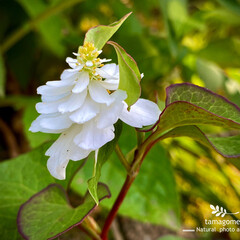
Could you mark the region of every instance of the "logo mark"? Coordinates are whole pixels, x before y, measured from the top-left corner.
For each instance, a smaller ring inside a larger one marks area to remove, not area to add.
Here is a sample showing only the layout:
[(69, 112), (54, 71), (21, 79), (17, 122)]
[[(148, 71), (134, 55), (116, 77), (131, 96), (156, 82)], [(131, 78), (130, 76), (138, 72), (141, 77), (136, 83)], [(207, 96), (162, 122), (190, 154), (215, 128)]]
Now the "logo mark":
[(239, 213), (240, 212), (232, 213), (228, 213), (227, 210), (222, 207), (220, 209), (218, 205), (217, 204), (215, 208), (213, 205), (210, 205), (210, 207), (213, 211), (212, 210), (212, 214), (214, 214), (218, 217), (219, 216), (224, 217), (226, 215), (235, 215)]

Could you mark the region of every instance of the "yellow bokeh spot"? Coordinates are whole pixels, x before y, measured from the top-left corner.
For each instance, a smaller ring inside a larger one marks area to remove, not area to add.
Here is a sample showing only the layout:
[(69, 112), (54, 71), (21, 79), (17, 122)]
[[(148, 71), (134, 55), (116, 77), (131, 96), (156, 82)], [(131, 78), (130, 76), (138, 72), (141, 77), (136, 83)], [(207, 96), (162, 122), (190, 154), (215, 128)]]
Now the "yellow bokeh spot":
[(200, 79), (198, 75), (194, 74), (191, 78), (191, 82), (196, 85), (201, 87), (205, 87), (205, 86), (204, 82)]
[(195, 34), (191, 36), (185, 36), (182, 41), (182, 44), (187, 47), (191, 49), (192, 50), (196, 51), (202, 49), (206, 44), (206, 42), (203, 34), (199, 33), (197, 34)]
[(86, 32), (91, 28), (96, 26), (100, 24), (99, 23), (98, 19), (97, 19), (93, 17), (84, 17), (79, 24), (79, 27), (81, 31)]

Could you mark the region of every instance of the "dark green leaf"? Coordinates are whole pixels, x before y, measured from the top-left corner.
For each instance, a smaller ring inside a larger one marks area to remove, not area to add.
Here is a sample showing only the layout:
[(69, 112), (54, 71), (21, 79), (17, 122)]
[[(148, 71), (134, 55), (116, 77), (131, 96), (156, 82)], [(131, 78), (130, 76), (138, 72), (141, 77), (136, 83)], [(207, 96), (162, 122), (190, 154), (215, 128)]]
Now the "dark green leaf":
[(107, 26), (103, 25), (98, 26), (90, 29), (86, 34), (84, 42), (89, 42), (93, 43), (95, 47), (99, 50), (101, 50), (106, 43), (112, 36), (120, 27), (123, 23), (129, 16), (132, 13), (129, 13), (123, 17), (118, 21), (111, 24)]
[(141, 78), (141, 74), (140, 73), (137, 65), (133, 58), (120, 46), (116, 43), (111, 41), (107, 43), (112, 45), (115, 49), (117, 53), (120, 75), (119, 89), (126, 91), (127, 95), (127, 99), (125, 101), (128, 105), (129, 106), (130, 106), (136, 102), (140, 96), (141, 92), (140, 82)]
[[(89, 193), (85, 197), (83, 203), (76, 208), (73, 208), (70, 204), (65, 191), (61, 186), (56, 184), (52, 184), (35, 195), (31, 198), (25, 203), (21, 207), (18, 216), (18, 224), (19, 230), (23, 236), (27, 239), (36, 240), (45, 240), (50, 238), (52, 239), (60, 235), (75, 226), (79, 225), (90, 212), (96, 207), (96, 203), (92, 198)], [(102, 184), (98, 186), (98, 196), (100, 200), (110, 196), (109, 192), (105, 185)]]
[(219, 3), (230, 10), (234, 13), (240, 16), (240, 3), (236, 0), (217, 0)]
[(67, 172), (67, 180), (63, 181), (59, 181), (53, 178), (48, 171), (46, 165), (47, 158), (44, 154), (51, 144), (49, 143), (29, 153), (20, 156), (14, 159), (5, 161), (0, 164), (0, 190), (1, 194), (0, 203), (1, 207), (0, 214), (0, 226), (1, 238), (5, 240), (12, 240), (19, 239), (19, 235), (17, 229), (16, 220), (19, 207), (32, 196), (47, 186), (51, 183), (59, 183), (66, 187), (71, 179), (73, 173), (81, 166), (82, 162), (73, 162), (68, 165)]

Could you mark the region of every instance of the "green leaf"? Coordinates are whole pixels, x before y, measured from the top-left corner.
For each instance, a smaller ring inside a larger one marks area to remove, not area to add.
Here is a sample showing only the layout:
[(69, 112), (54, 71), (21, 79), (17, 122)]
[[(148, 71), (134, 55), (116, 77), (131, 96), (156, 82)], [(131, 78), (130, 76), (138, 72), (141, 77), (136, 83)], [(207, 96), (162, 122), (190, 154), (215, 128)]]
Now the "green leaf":
[(3, 97), (5, 94), (5, 69), (4, 62), (1, 52), (0, 55), (0, 97)]
[(208, 136), (196, 126), (185, 126), (183, 127), (178, 127), (170, 131), (162, 136), (162, 138), (175, 137), (183, 137), (183, 136), (192, 138), (192, 139), (196, 140), (209, 148), (214, 150), (224, 157), (229, 159), (236, 167), (240, 169), (240, 163), (238, 158), (240, 158), (240, 152), (239, 148), (240, 144), (240, 135), (236, 136), (222, 137), (214, 137)]
[(102, 147), (99, 150), (97, 160), (97, 164), (94, 165), (94, 171), (93, 176), (92, 178), (88, 180), (88, 188), (91, 195), (95, 201), (98, 206), (99, 202), (97, 191), (98, 182), (100, 178), (101, 174), (101, 170), (103, 165), (109, 158), (114, 150), (120, 136), (122, 129), (122, 123), (123, 122), (119, 121), (115, 124), (115, 138), (110, 142), (106, 144)]
[(228, 9), (234, 13), (240, 16), (240, 3), (236, 0), (217, 0), (220, 4)]
[(197, 67), (197, 71), (199, 75), (199, 76), (204, 82), (206, 87), (214, 91), (216, 91), (220, 89), (223, 85), (225, 78), (221, 69), (215, 64), (201, 59), (197, 59), (197, 63), (196, 61)]
[[(37, 22), (37, 27), (40, 33), (43, 38), (45, 43), (55, 54), (59, 56), (63, 56), (65, 53), (65, 46), (62, 44), (63, 38), (62, 30), (64, 26), (64, 22), (63, 19), (56, 15), (54, 15), (54, 10), (53, 13), (48, 16), (48, 18), (44, 19), (40, 22)], [(30, 0), (18, 0), (18, 1), (33, 20), (33, 24), (35, 18), (36, 20), (39, 16), (43, 15), (48, 12), (49, 9), (55, 9), (53, 8), (48, 6), (45, 1), (39, 0), (35, 0), (34, 2)]]
[(169, 3), (173, 1), (165, 0), (159, 0), (160, 7), (162, 11), (163, 18), (165, 27), (166, 30), (168, 43), (171, 54), (173, 58), (176, 58), (178, 54), (178, 45), (175, 32), (174, 33), (174, 29), (172, 25), (168, 14), (169, 10)]
[(123, 23), (129, 16), (131, 13), (131, 12), (127, 14), (118, 21), (111, 24), (107, 26), (103, 25), (100, 25), (96, 27), (92, 28), (86, 33), (84, 43), (86, 42), (90, 42), (94, 44), (95, 47), (99, 50), (101, 50), (106, 43), (112, 36), (120, 27)]
[[(149, 153), (144, 161), (139, 174), (133, 184), (119, 210), (119, 214), (126, 216), (145, 222), (149, 222), (164, 225), (171, 228), (177, 228), (179, 225), (180, 209), (179, 200), (172, 168), (166, 152), (160, 144), (156, 144)], [(110, 210), (118, 195), (126, 177), (126, 171), (115, 153), (113, 153), (102, 169), (102, 172), (100, 180), (108, 185), (112, 194), (112, 198), (105, 200), (100, 204)], [(134, 129), (126, 125), (124, 125), (122, 133), (119, 140), (120, 147), (124, 153), (131, 150), (136, 142), (136, 134)], [(92, 167), (89, 160), (84, 167), (74, 179), (71, 186), (75, 192), (82, 194), (84, 192), (85, 186), (81, 183), (86, 181), (89, 177), (91, 175)]]
[[(171, 21), (174, 28), (174, 30), (177, 36), (181, 36), (183, 34), (184, 30), (186, 27), (188, 19), (187, 5), (187, 1), (185, 0), (168, 0), (167, 12), (169, 20)], [(175, 13), (177, 12), (178, 14)]]
[(74, 162), (70, 162), (67, 169), (67, 179), (64, 181), (59, 181), (52, 177), (47, 169), (46, 165), (47, 157), (45, 155), (46, 150), (48, 149), (51, 143), (48, 143), (35, 150), (26, 154), (20, 156), (14, 159), (5, 161), (0, 164), (0, 190), (1, 194), (0, 203), (0, 226), (1, 238), (5, 240), (12, 240), (19, 239), (19, 235), (17, 229), (16, 221), (18, 210), (21, 204), (25, 202), (34, 194), (35, 194), (47, 186), (51, 183), (60, 183), (62, 186), (67, 187), (71, 179), (72, 175), (82, 164), (81, 160), (78, 163)]
[[(88, 193), (85, 197), (83, 203), (76, 208), (73, 208), (70, 204), (65, 191), (61, 186), (56, 184), (52, 184), (35, 195), (31, 198), (25, 203), (21, 207), (18, 216), (18, 224), (19, 230), (25, 239), (38, 240), (43, 240), (56, 237), (75, 226), (79, 225), (84, 219), (97, 205)], [(108, 189), (102, 184), (98, 186), (98, 196), (100, 200), (110, 196)]]
[(225, 98), (210, 91), (210, 90), (191, 84), (186, 83), (182, 84), (178, 84), (172, 85), (167, 88), (167, 92), (166, 107), (162, 113), (160, 117), (159, 127), (164, 131), (173, 128), (180, 126), (189, 125), (194, 125), (205, 124), (219, 126), (227, 128), (231, 128), (240, 129), (240, 111), (239, 107), (229, 101)]
[(140, 82), (141, 78), (141, 75), (137, 65), (133, 58), (120, 46), (116, 43), (111, 41), (107, 42), (112, 45), (117, 53), (120, 75), (119, 89), (126, 91), (127, 95), (127, 99), (125, 101), (128, 105), (129, 106), (130, 106), (136, 102), (140, 96), (141, 92)]
[(240, 44), (238, 39), (234, 39), (228, 38), (227, 39), (223, 39), (211, 42), (204, 48), (197, 52), (198, 56), (205, 59), (216, 63), (222, 67), (224, 68), (229, 67), (240, 67), (240, 61), (239, 63), (240, 53)]

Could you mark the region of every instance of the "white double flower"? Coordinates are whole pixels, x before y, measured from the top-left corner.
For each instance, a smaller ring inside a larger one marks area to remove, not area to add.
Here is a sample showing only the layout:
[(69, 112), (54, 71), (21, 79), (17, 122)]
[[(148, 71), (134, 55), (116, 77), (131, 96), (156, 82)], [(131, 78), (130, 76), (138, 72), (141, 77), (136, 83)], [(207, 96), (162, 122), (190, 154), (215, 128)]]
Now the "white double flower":
[(101, 52), (96, 49), (92, 43), (86, 43), (79, 48), (76, 59), (67, 57), (66, 61), (72, 69), (65, 69), (61, 75), (60, 80), (47, 82), (45, 86), (40, 86), (37, 90), (38, 94), (42, 94), (42, 102), (36, 104), (36, 109), (41, 115), (33, 122), (30, 128), (31, 132), (62, 133), (59, 137), (47, 151), (45, 155), (50, 156), (47, 165), (48, 169), (53, 176), (58, 179), (65, 179), (66, 168), (69, 160), (78, 161), (88, 156), (90, 152), (95, 151), (114, 138), (114, 124), (119, 119), (131, 126), (138, 128), (153, 124), (158, 120), (160, 113), (158, 106), (154, 103), (148, 100), (140, 99), (131, 107), (130, 111), (127, 110), (127, 105), (124, 101), (127, 97), (126, 92), (118, 89), (119, 81), (119, 67), (115, 64), (109, 64), (103, 65), (104, 62), (108, 62), (109, 60), (97, 58)]

